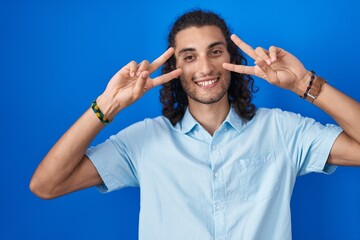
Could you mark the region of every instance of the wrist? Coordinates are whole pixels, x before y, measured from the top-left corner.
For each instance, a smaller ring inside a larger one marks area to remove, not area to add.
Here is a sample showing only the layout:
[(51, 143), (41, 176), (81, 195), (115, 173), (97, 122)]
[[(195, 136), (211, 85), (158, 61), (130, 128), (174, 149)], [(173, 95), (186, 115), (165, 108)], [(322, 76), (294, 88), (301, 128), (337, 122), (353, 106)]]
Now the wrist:
[(295, 87), (294, 85), (293, 91), (294, 93), (301, 97), (303, 97), (306, 92), (312, 77), (312, 72), (308, 71), (307, 71), (303, 78), (296, 82)]
[(112, 121), (117, 113), (121, 110), (120, 106), (112, 95), (110, 94), (102, 93), (96, 100), (97, 104), (102, 113), (104, 114), (109, 121)]
[[(316, 75), (314, 71), (310, 71), (312, 72), (307, 72), (306, 76), (304, 77), (300, 80), (301, 84), (298, 85), (302, 87), (298, 87), (299, 94), (297, 91), (297, 93), (301, 98), (313, 103), (315, 99), (319, 96), (322, 87), (326, 82), (326, 80)], [(304, 85), (305, 87), (307, 83), (307, 87), (304, 91)]]

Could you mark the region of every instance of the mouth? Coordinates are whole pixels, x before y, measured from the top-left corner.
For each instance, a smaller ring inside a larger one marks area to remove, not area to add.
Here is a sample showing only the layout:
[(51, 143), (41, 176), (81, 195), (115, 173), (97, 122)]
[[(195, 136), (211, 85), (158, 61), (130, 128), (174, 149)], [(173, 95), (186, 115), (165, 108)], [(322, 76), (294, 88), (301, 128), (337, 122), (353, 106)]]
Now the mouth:
[(198, 80), (194, 83), (201, 87), (209, 87), (214, 85), (218, 82), (220, 77), (216, 77), (218, 78), (206, 79), (202, 80)]

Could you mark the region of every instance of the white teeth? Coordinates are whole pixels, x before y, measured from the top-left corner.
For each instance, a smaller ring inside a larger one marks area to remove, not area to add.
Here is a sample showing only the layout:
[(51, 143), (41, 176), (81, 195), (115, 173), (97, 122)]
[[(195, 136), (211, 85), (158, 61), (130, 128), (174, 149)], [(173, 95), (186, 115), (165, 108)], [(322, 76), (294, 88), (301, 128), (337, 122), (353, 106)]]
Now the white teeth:
[(218, 81), (217, 80), (217, 79), (213, 80), (205, 81), (197, 82), (198, 86), (199, 85), (203, 87), (213, 84)]

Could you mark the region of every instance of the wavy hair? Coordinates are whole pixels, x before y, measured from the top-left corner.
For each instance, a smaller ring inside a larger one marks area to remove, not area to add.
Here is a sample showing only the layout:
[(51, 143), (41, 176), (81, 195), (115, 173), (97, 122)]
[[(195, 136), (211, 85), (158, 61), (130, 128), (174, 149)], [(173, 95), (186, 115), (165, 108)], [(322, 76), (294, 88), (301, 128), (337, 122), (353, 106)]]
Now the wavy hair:
[[(217, 26), (222, 32), (226, 40), (227, 48), (230, 55), (230, 62), (236, 64), (247, 65), (247, 61), (236, 45), (232, 41), (230, 38), (230, 31), (224, 20), (218, 15), (210, 11), (196, 10), (184, 14), (177, 19), (172, 27), (168, 37), (168, 47), (175, 47), (175, 38), (177, 33), (190, 27)], [(228, 91), (228, 98), (229, 102), (235, 109), (237, 114), (241, 117), (250, 120), (255, 115), (256, 109), (255, 105), (252, 102), (253, 94), (258, 90), (254, 88), (254, 80), (250, 75), (231, 72), (231, 82)], [(162, 89), (160, 91), (160, 100), (163, 106), (162, 113), (174, 125), (181, 120), (188, 105), (188, 101), (187, 96), (181, 85), (179, 77), (162, 85)], [(176, 59), (174, 55), (164, 63), (162, 70), (162, 74), (165, 74), (175, 69), (176, 69)]]

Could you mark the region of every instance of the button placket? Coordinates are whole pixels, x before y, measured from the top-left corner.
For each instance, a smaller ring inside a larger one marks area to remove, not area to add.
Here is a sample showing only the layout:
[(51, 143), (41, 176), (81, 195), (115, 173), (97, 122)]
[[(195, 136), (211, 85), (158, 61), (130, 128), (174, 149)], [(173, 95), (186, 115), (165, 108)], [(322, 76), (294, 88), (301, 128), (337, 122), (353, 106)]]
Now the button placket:
[(225, 184), (222, 177), (223, 175), (221, 168), (224, 160), (221, 151), (221, 139), (223, 136), (219, 130), (214, 136), (210, 144), (209, 151), (211, 162), (212, 171), (213, 176), (212, 180), (213, 190), (213, 205), (214, 217), (215, 235), (215, 239), (222, 239), (226, 236), (225, 205)]

